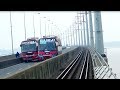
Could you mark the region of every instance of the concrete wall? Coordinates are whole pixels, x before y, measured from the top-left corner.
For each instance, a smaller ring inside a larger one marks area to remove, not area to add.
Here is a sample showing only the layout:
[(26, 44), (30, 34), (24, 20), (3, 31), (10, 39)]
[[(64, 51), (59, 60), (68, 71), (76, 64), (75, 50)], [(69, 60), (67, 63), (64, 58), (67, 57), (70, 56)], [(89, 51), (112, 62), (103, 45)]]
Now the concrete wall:
[(13, 59), (0, 62), (0, 69), (2, 69), (13, 65), (18, 64), (22, 62), (22, 59), (20, 58), (18, 59)]
[(8, 67), (13, 65), (18, 64), (22, 62), (22, 59), (21, 58), (17, 59), (16, 59), (15, 55), (6, 55), (8, 56), (4, 56), (0, 57), (0, 69)]
[(3, 56), (0, 57), (0, 62), (7, 61), (8, 60), (15, 59), (15, 57), (16, 59), (15, 54), (11, 55)]
[(81, 48), (77, 48), (73, 50), (72, 51), (59, 55), (55, 57), (39, 63), (37, 65), (29, 67), (29, 68), (22, 71), (19, 71), (14, 74), (7, 77), (4, 79), (47, 79), (51, 78), (54, 74), (59, 72), (65, 65), (66, 64), (70, 63), (76, 56), (80, 49)]

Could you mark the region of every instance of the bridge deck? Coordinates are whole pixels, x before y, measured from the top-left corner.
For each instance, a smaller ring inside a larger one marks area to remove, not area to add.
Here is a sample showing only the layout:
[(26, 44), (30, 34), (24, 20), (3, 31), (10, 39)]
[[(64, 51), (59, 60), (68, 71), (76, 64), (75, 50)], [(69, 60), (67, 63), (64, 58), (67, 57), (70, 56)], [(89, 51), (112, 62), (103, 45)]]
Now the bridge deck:
[[(17, 71), (22, 71), (22, 70), (30, 68), (30, 67), (39, 63), (42, 63), (40, 62), (31, 62), (27, 63), (22, 63), (11, 66), (6, 68), (0, 69), (0, 78), (3, 78), (9, 76), (10, 74), (14, 75)], [(78, 47), (70, 47), (72, 48), (67, 48), (62, 51), (62, 55), (63, 54), (70, 51), (71, 50), (75, 49), (76, 48)]]
[(16, 59), (15, 55), (10, 55), (6, 56), (1, 56), (0, 58), (0, 62), (6, 61), (14, 59)]

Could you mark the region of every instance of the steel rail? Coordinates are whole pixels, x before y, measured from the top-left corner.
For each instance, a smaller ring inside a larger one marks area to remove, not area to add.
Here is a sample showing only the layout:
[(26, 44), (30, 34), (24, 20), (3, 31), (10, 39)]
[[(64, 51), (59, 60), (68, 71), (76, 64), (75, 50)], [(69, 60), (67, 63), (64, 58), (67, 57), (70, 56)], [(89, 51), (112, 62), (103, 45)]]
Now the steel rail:
[(88, 52), (86, 51), (84, 62), (82, 66), (82, 69), (80, 73), (79, 79), (85, 78), (86, 77), (82, 75), (86, 72), (84, 72), (85, 70), (84, 71), (87, 59)]
[(76, 62), (77, 62), (81, 55), (83, 51), (81, 50), (77, 56), (66, 68), (56, 79), (63, 79), (71, 69), (73, 66), (73, 64), (74, 66)]

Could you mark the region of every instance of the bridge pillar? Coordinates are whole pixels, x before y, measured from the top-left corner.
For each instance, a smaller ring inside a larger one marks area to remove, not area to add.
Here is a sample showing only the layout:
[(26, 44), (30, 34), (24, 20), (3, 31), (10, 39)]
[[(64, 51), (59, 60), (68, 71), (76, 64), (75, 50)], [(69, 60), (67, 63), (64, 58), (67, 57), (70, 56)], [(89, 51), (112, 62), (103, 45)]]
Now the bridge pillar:
[(99, 11), (95, 11), (94, 14), (94, 19), (95, 33), (95, 47), (98, 52), (98, 53), (103, 54), (104, 54), (104, 50), (103, 39), (102, 26), (101, 16), (101, 12)]
[(85, 27), (85, 23), (84, 14), (83, 17), (83, 26), (84, 38), (84, 44), (86, 47), (86, 36)]
[(93, 29), (92, 16), (91, 11), (89, 11), (88, 15), (89, 13), (89, 20), (90, 32), (90, 44), (94, 49), (94, 40), (93, 33)]
[(85, 11), (85, 15), (86, 27), (86, 32), (87, 36), (86, 34), (87, 40), (87, 44), (89, 47), (89, 35), (88, 26), (88, 22), (87, 11)]

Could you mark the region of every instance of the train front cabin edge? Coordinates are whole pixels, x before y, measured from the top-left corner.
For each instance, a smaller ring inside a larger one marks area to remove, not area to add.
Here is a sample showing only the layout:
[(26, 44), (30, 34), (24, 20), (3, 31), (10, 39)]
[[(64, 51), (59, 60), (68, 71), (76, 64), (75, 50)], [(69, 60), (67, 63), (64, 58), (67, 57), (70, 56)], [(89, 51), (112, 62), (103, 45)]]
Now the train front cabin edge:
[(25, 60), (25, 62), (32, 61), (43, 61), (47, 59), (51, 58), (58, 55), (62, 53), (62, 47), (60, 38), (59, 38), (56, 36), (43, 36), (43, 38), (40, 38), (40, 39), (36, 37), (34, 38), (29, 38), (26, 40), (21, 42), (21, 46), (20, 44), (21, 50), (21, 55), (20, 55), (24, 62)]

